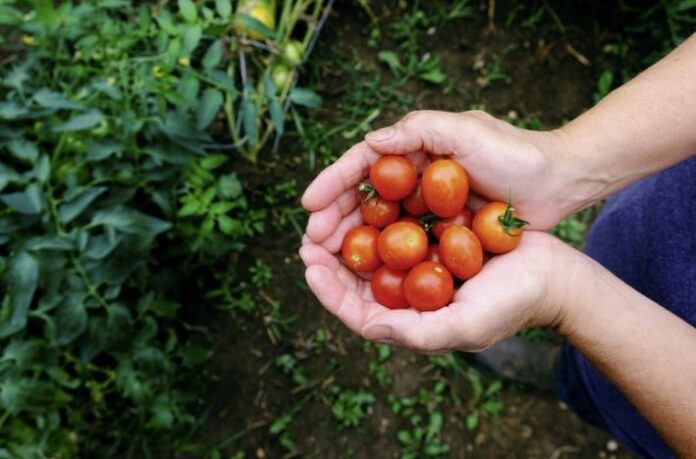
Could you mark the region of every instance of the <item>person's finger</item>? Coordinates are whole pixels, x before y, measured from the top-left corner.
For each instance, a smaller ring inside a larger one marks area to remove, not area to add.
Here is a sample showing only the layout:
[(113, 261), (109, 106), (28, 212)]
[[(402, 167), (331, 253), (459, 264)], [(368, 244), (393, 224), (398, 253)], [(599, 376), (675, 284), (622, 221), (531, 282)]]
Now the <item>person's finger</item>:
[(369, 281), (365, 282), (363, 277), (356, 274), (351, 271), (339, 261), (337, 257), (326, 250), (323, 246), (309, 242), (301, 247), (299, 253), (304, 264), (308, 267), (315, 264), (320, 264), (325, 266), (336, 273), (336, 275), (347, 288), (354, 291), (365, 301), (374, 301), (374, 297), (369, 286)]
[(357, 291), (348, 288), (336, 273), (323, 264), (313, 264), (308, 267), (305, 273), (308, 286), (326, 309), (344, 323), (352, 331), (359, 334), (363, 327), (363, 323), (373, 309), (383, 308), (375, 303), (367, 302), (362, 299)]
[(356, 186), (363, 178), (367, 176), (370, 164), (380, 156), (365, 142), (360, 142), (352, 147), (333, 164), (321, 172), (308, 187), (302, 197), (301, 202), (304, 208), (309, 211), (316, 211), (324, 208), (337, 199), (343, 192)]
[(337, 271), (339, 267), (340, 263), (336, 256), (327, 251), (323, 246), (310, 242), (305, 244), (300, 248), (299, 253), (300, 257), (305, 265), (308, 267), (315, 264), (321, 264), (333, 271)]
[(359, 209), (356, 208), (345, 217), (344, 217), (336, 228), (334, 232), (323, 241), (322, 244), (329, 252), (336, 253), (340, 250), (345, 236), (347, 232), (359, 225), (363, 224), (363, 222)]
[(455, 348), (459, 339), (457, 325), (461, 318), (455, 316), (452, 309), (446, 307), (433, 312), (422, 313), (415, 310), (396, 310), (374, 315), (368, 320), (362, 331), (363, 337), (373, 340), (391, 340), (402, 346), (421, 352), (438, 352)]
[(306, 232), (310, 239), (317, 243), (321, 243), (334, 232), (339, 225), (342, 219), (358, 205), (358, 196), (356, 190), (351, 189), (345, 191), (333, 202), (323, 209), (311, 213), (307, 225)]
[(438, 155), (448, 155), (456, 153), (461, 153), (459, 143), (460, 138), (467, 135), (467, 118), (459, 114), (439, 111), (424, 110), (411, 112), (394, 125), (370, 132), (365, 137), (367, 144), (375, 151), (382, 154), (405, 154), (417, 152), (425, 152)]

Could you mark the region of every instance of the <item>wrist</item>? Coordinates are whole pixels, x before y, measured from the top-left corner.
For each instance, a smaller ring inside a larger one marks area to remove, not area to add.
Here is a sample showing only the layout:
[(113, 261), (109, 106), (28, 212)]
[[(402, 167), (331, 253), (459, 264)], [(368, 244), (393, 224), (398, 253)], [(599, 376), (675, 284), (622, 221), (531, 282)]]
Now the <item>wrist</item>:
[(564, 216), (574, 213), (596, 203), (609, 194), (611, 179), (607, 172), (607, 168), (600, 164), (598, 150), (590, 138), (581, 134), (573, 125), (573, 122), (549, 132), (553, 139), (553, 150), (551, 159), (554, 169), (554, 174), (562, 178), (562, 184), (557, 188), (563, 192), (558, 193), (559, 207)]
[(562, 336), (571, 341), (573, 337), (580, 335), (584, 332), (588, 323), (592, 323), (593, 312), (596, 305), (600, 305), (609, 298), (614, 291), (601, 291), (608, 286), (611, 280), (606, 277), (608, 273), (603, 267), (586, 255), (566, 245), (569, 254), (563, 261), (563, 267), (556, 265), (556, 272), (560, 273), (556, 298), (558, 313), (555, 322), (550, 325)]

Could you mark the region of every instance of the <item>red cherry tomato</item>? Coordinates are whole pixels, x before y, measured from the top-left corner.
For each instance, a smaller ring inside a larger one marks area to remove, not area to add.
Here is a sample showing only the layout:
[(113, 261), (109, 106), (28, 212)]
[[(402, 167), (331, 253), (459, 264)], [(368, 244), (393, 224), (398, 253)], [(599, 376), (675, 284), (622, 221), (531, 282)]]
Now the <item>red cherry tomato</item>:
[(398, 202), (390, 201), (376, 197), (373, 197), (369, 199), (361, 201), (360, 206), (360, 212), (364, 222), (369, 225), (379, 228), (383, 228), (397, 220), (400, 212), (400, 206)]
[(438, 220), (432, 227), (432, 232), (435, 238), (439, 240), (444, 230), (451, 226), (457, 225), (464, 226), (471, 229), (473, 217), (472, 213), (469, 209), (465, 207), (460, 213), (453, 217)]
[(377, 247), (379, 256), (386, 265), (394, 269), (405, 270), (410, 268), (424, 259), (427, 254), (428, 246), (428, 240), (424, 229), (418, 225), (408, 222), (398, 222), (398, 221), (385, 228), (379, 236)]
[(429, 261), (441, 263), (439, 249), (439, 245), (435, 244), (429, 246), (428, 251), (426, 258)]
[(420, 217), (426, 214), (430, 211), (425, 202), (422, 196), (422, 188), (420, 180), (416, 188), (416, 189), (403, 200), (402, 203), (403, 208), (411, 215), (416, 217)]
[(369, 177), (371, 182), (381, 198), (391, 201), (397, 201), (402, 199), (409, 195), (415, 188), (417, 184), (417, 174), (415, 166), (407, 159), (402, 156), (389, 155), (380, 157), (370, 168)]
[(410, 215), (403, 215), (396, 221), (405, 222), (409, 222), (417, 225), (422, 227), (422, 226), (418, 218), (415, 217)]
[(516, 211), (506, 203), (502, 202), (490, 202), (481, 208), (475, 215), (473, 219), (472, 229), (480, 241), (484, 249), (489, 252), (497, 254), (507, 253), (517, 247), (522, 238), (522, 227), (528, 223), (518, 218)]
[(468, 177), (464, 168), (456, 161), (449, 159), (439, 159), (428, 165), (423, 173), (422, 182), (422, 194), (427, 207), (437, 216), (443, 218), (453, 217), (462, 211), (467, 200), (469, 188)]
[(384, 265), (376, 270), (371, 280), (371, 288), (376, 301), (380, 304), (391, 309), (407, 308), (408, 304), (404, 295), (402, 287), (405, 279), (408, 273), (407, 271), (396, 270)]
[(421, 311), (434, 311), (447, 305), (451, 301), (454, 290), (454, 285), (452, 276), (445, 266), (439, 263), (428, 261), (423, 261), (412, 268), (408, 274), (404, 282), (403, 289), (405, 297), (409, 305)]
[(378, 268), (382, 263), (377, 250), (378, 239), (380, 235), (380, 231), (373, 227), (364, 225), (352, 229), (347, 233), (343, 241), (341, 252), (343, 260), (347, 267), (356, 272), (371, 272)]
[(483, 250), (481, 244), (475, 234), (470, 230), (463, 226), (451, 226), (444, 231), (439, 242), (439, 248), (441, 261), (450, 271), (454, 276), (462, 280), (468, 279), (474, 276), (481, 270), (483, 262)]

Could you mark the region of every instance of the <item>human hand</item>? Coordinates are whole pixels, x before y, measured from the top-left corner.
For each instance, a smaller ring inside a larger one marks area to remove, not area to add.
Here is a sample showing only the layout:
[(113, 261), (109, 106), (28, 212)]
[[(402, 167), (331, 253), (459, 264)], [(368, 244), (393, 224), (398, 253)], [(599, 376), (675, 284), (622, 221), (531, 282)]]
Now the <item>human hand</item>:
[(564, 307), (568, 293), (567, 286), (578, 260), (582, 260), (583, 255), (544, 232), (528, 231), (515, 251), (489, 259), (479, 274), (464, 283), (455, 293), (453, 301), (449, 306), (433, 312), (422, 312), (412, 309), (391, 310), (375, 302), (369, 282), (350, 271), (324, 246), (310, 242), (307, 237), (300, 251), (301, 257), (307, 267), (306, 278), (310, 288), (327, 310), (336, 316), (352, 331), (368, 339), (397, 345), (425, 353), (436, 353), (458, 350), (473, 352), (480, 351), (524, 328), (535, 326), (559, 326), (566, 312)]
[[(383, 154), (405, 154), (421, 171), (435, 155), (449, 155), (462, 163), (469, 173), (471, 185), (481, 196), (472, 198), (474, 207), (485, 201), (482, 197), (505, 200), (512, 191), (516, 210), (536, 228), (546, 228), (556, 223), (566, 212), (559, 191), (568, 165), (562, 162), (562, 143), (556, 134), (521, 130), (480, 112), (458, 114), (426, 111), (411, 114), (392, 127), (368, 135), (365, 141), (356, 145), (318, 176), (307, 189), (302, 199), (305, 208), (312, 211), (300, 254), (307, 267), (306, 276), (310, 287), (327, 309), (335, 314), (352, 330), (370, 339), (385, 340), (426, 352), (435, 352), (450, 349), (479, 350), (528, 326), (553, 323), (553, 306), (540, 307), (556, 275), (541, 260), (551, 261), (551, 247), (564, 247), (549, 235), (527, 233), (516, 251), (492, 259), (476, 277), (468, 281), (455, 294), (453, 304), (437, 312), (423, 314), (412, 310), (390, 311), (374, 302), (369, 282), (349, 271), (336, 257), (346, 233), (361, 222), (356, 185), (368, 175), (370, 165)], [(507, 283), (511, 287), (500, 290)]]
[(532, 229), (548, 229), (569, 213), (580, 208), (586, 203), (577, 178), (579, 167), (559, 132), (543, 132), (522, 130), (482, 112), (451, 113), (432, 111), (419, 111), (411, 113), (394, 125), (368, 134), (365, 141), (357, 144), (318, 176), (307, 189), (302, 199), (303, 206), (312, 213), (307, 228), (307, 234), (314, 243), (325, 243), (330, 251), (346, 231), (338, 231), (339, 224), (350, 227), (358, 224), (356, 185), (367, 176), (370, 164), (378, 159), (380, 154), (404, 154), (421, 170), (430, 162), (430, 158), (440, 155), (450, 155), (464, 166), (468, 173), (472, 189), (484, 199), (506, 201), (511, 192), (515, 206), (522, 218), (530, 222)]

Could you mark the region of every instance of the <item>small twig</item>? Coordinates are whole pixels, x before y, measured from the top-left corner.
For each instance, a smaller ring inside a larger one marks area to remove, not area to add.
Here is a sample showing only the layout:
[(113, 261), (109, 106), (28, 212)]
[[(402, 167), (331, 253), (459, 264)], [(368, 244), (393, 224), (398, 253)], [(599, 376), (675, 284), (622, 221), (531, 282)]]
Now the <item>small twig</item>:
[(489, 0), (488, 5), (488, 31), (491, 35), (496, 33), (495, 22), (495, 0)]
[(563, 455), (567, 453), (576, 453), (580, 451), (580, 448), (573, 446), (567, 445), (565, 445), (555, 449), (550, 457), (550, 459), (558, 459)]
[(547, 0), (544, 0), (544, 3), (545, 7), (551, 16), (559, 30), (563, 35), (566, 31), (565, 27), (560, 18), (553, 8), (550, 5)]
[(567, 52), (582, 64), (588, 67), (591, 63), (588, 58), (575, 49), (569, 42), (566, 42), (566, 44), (565, 48)]
[[(240, 70), (240, 74), (242, 81), (242, 101), (241, 108), (243, 109), (244, 105), (248, 100), (247, 76), (246, 61), (244, 52), (240, 50), (239, 52)], [(244, 116), (243, 112), (241, 112), (237, 120), (237, 124), (235, 128), (237, 133), (239, 133), (241, 129), (242, 120)]]
[(544, 0), (545, 9), (548, 11), (561, 34), (565, 43), (565, 50), (579, 62), (583, 65), (587, 66), (591, 65), (589, 59), (572, 46), (572, 44), (565, 38), (567, 30), (560, 17), (549, 3), (548, 0)]

